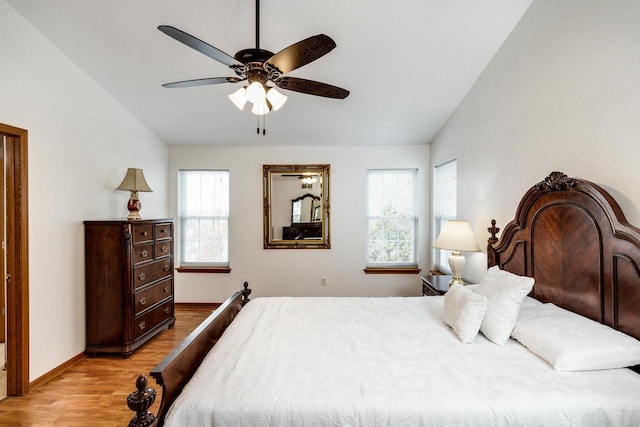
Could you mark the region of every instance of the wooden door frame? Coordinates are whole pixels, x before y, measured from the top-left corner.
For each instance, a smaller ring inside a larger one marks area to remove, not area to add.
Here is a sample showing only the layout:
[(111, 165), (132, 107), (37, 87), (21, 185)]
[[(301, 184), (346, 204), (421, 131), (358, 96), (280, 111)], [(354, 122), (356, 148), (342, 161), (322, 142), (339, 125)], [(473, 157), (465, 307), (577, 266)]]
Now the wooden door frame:
[(7, 396), (21, 396), (29, 392), (29, 288), (28, 225), (27, 130), (0, 123), (0, 134), (5, 135), (5, 175), (6, 197), (5, 230), (7, 267), (6, 272), (10, 277), (6, 284), (7, 291), (6, 310), (7, 334), (6, 338), (7, 350)]
[[(0, 340), (3, 344), (3, 350), (1, 355), (0, 353), (0, 367), (6, 371), (6, 348), (5, 344), (6, 338), (6, 280), (3, 280), (0, 285), (0, 310), (2, 310), (0, 317)], [(0, 174), (0, 191), (3, 191), (0, 195), (0, 241), (5, 243), (5, 204), (6, 194), (5, 196), (4, 168)], [(0, 134), (0, 162), (4, 167), (5, 161), (5, 152), (4, 135)], [(1, 251), (2, 255), (0, 261), (0, 279), (6, 277), (4, 258), (5, 251), (4, 246)], [(6, 394), (6, 390), (0, 390), (0, 395), (4, 396)]]

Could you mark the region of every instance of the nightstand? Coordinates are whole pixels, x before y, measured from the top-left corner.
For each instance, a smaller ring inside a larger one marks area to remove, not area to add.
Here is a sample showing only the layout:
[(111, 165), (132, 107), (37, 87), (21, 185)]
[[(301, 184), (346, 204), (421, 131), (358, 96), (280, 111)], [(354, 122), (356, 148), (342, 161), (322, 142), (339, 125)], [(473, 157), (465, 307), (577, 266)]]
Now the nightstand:
[(421, 276), (422, 284), (422, 295), (427, 296), (444, 295), (448, 291), (449, 287), (449, 282), (452, 278), (452, 275), (427, 275)]

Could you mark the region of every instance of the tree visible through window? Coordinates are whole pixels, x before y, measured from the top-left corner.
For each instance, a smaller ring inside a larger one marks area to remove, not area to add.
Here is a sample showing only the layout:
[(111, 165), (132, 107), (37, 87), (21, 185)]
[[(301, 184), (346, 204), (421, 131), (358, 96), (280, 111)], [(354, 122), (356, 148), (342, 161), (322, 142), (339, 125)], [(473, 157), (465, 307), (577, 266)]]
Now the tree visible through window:
[(417, 169), (403, 169), (401, 170), (367, 170), (367, 218), (368, 232), (367, 267), (416, 267), (416, 259), (417, 216), (415, 206)]
[(179, 215), (180, 225), (180, 243), (181, 265), (190, 266), (229, 266), (229, 172), (222, 170), (181, 170), (179, 174), (180, 188), (180, 211)]

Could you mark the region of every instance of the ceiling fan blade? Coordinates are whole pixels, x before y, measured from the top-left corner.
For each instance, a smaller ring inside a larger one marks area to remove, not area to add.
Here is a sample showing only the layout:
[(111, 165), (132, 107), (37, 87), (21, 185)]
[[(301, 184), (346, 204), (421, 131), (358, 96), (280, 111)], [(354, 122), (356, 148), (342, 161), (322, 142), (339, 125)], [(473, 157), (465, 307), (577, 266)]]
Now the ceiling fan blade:
[(239, 67), (246, 67), (245, 65), (226, 53), (191, 35), (174, 27), (166, 25), (161, 25), (157, 28), (167, 35), (205, 55), (230, 67), (234, 66)]
[(276, 67), (282, 74), (286, 74), (323, 56), (328, 53), (336, 47), (336, 43), (330, 37), (323, 34), (319, 34), (296, 43), (280, 51), (267, 60), (265, 65), (269, 64)]
[(225, 83), (236, 83), (243, 80), (239, 78), (233, 77), (218, 77), (214, 78), (209, 78), (197, 79), (182, 81), (174, 82), (161, 85), (166, 88), (179, 88), (199, 86), (210, 85)]
[(298, 92), (312, 95), (338, 99), (345, 99), (350, 93), (348, 90), (335, 86), (324, 83), (293, 77), (282, 77), (274, 81), (277, 87), (284, 89)]

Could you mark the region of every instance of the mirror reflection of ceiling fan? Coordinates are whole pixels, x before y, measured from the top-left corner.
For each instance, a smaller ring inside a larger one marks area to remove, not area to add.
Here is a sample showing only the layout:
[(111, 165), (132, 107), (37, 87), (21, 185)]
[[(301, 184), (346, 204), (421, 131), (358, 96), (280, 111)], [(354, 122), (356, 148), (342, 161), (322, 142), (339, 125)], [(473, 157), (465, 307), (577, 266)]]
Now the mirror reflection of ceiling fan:
[(300, 41), (282, 50), (275, 54), (259, 47), (259, 0), (256, 0), (256, 47), (241, 50), (232, 56), (183, 31), (169, 25), (160, 25), (158, 29), (172, 38), (229, 67), (237, 75), (232, 77), (217, 77), (197, 79), (167, 83), (161, 86), (169, 88), (179, 88), (227, 83), (247, 82), (247, 84), (228, 96), (241, 111), (247, 102), (253, 103), (251, 111), (257, 115), (264, 115), (273, 110), (279, 110), (288, 98), (276, 90), (276, 88), (329, 98), (344, 99), (349, 95), (349, 91), (339, 87), (315, 81), (294, 77), (286, 76), (286, 74), (324, 56), (336, 47), (336, 43), (327, 35), (321, 34)]
[(302, 173), (300, 174), (282, 174), (281, 177), (294, 177), (301, 180), (302, 188), (313, 188), (313, 184), (315, 184), (318, 180), (318, 176), (321, 174), (315, 173)]

